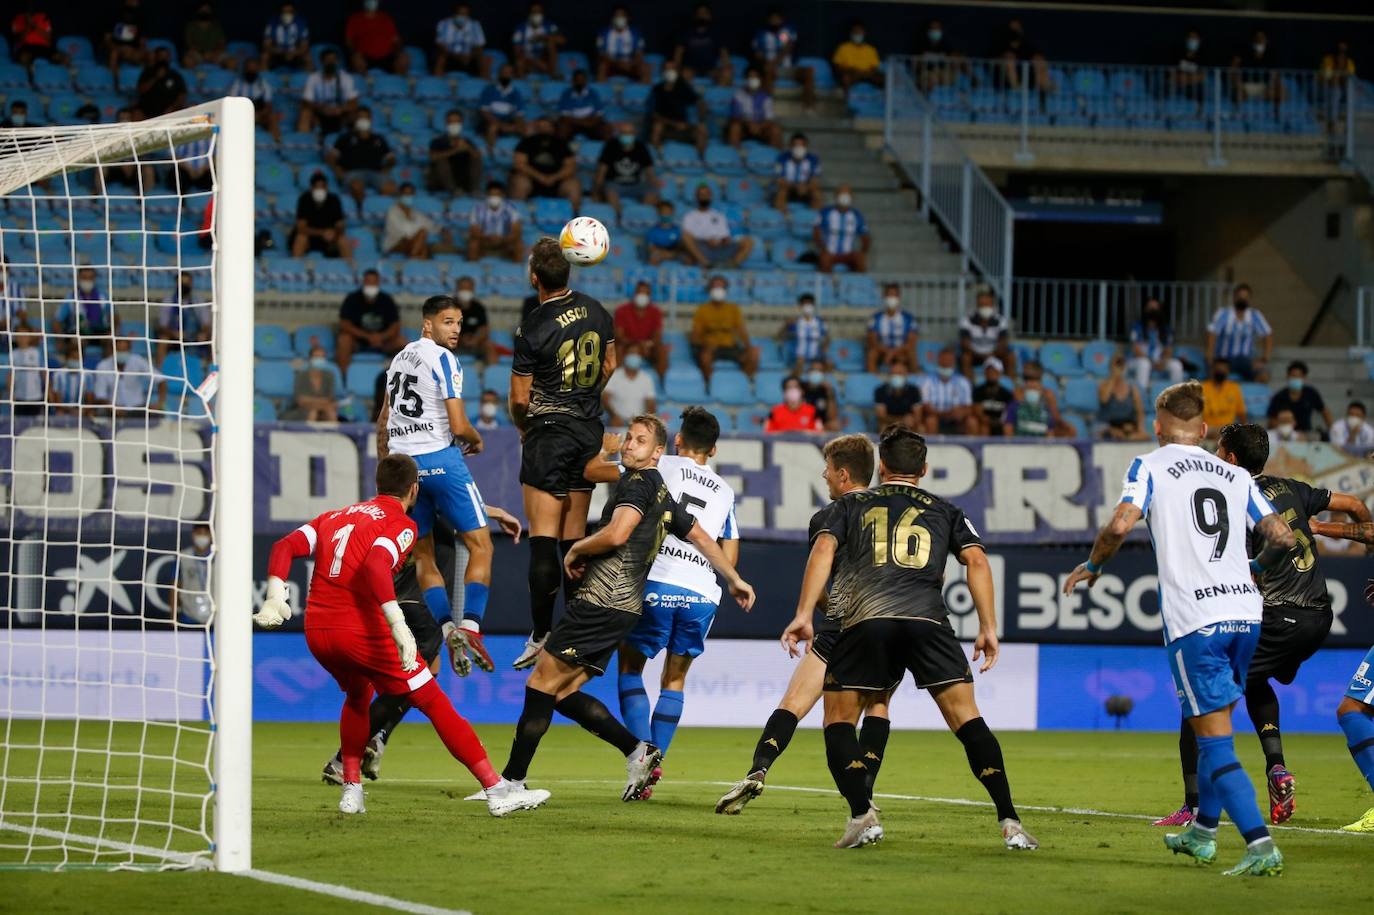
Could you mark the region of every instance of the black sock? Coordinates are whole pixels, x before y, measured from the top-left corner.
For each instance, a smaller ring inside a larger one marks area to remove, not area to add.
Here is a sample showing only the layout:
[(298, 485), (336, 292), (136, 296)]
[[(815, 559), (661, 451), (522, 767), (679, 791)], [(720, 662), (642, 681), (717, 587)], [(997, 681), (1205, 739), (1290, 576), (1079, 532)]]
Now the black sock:
[(510, 756), (502, 774), (504, 778), (513, 781), (525, 780), (531, 762), (537, 750), (540, 741), (550, 725), (557, 697), (526, 686), (524, 706), (516, 728)]
[(890, 721), (885, 718), (865, 715), (859, 735), (859, 741), (863, 754), (863, 758), (867, 769), (866, 784), (870, 797), (879, 772), (890, 732)]
[(577, 723), (584, 729), (617, 748), (626, 757), (635, 750), (640, 742), (609, 710), (605, 705), (593, 696), (580, 692), (574, 692), (558, 702), (555, 707), (556, 711)]
[(866, 781), (867, 768), (864, 764), (855, 725), (841, 722), (825, 727), (824, 734), (828, 765), (837, 787), (849, 804), (851, 817), (862, 817), (871, 806)]
[(1199, 750), (1195, 733), (1188, 719), (1182, 719), (1178, 740), (1181, 768), (1185, 791), (1185, 806), (1191, 810), (1196, 810), (1199, 806), (1198, 769)]
[(1012, 802), (1010, 790), (999, 742), (980, 716), (967, 722), (954, 733), (964, 746), (970, 767), (975, 776), (982, 784), (995, 804), (999, 821), (1006, 819), (1020, 820)]
[(798, 718), (792, 713), (784, 709), (776, 709), (770, 716), (757, 743), (751, 768), (749, 774), (762, 771), (766, 772), (787, 747), (798, 725)]
[(398, 695), (378, 695), (371, 704), (369, 710), (371, 735), (380, 736), (384, 745), (388, 743), (391, 735), (412, 706), (408, 696)]
[(1247, 710), (1260, 741), (1265, 757), (1265, 768), (1266, 772), (1275, 765), (1286, 766), (1283, 751), (1279, 720), (1280, 710), (1278, 698), (1268, 678), (1253, 683), (1248, 686), (1245, 695)]
[[(566, 608), (568, 602), (572, 600), (578, 587), (580, 582), (563, 575), (562, 584), (564, 599), (564, 605)], [(577, 541), (577, 539), (570, 539), (568, 540), (561, 540), (558, 545), (560, 557), (565, 555)]]
[(535, 639), (545, 637), (552, 627), (553, 611), (563, 573), (556, 539), (551, 537), (532, 537), (528, 538), (530, 543), (530, 562), (528, 575), (533, 635)]

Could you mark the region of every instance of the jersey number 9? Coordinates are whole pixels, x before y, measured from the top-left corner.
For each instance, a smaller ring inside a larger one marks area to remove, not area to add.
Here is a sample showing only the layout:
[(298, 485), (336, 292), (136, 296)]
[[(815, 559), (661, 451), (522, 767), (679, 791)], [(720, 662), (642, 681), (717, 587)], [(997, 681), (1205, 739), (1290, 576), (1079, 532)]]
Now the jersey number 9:
[(1211, 488), (1201, 488), (1195, 491), (1193, 498), (1193, 518), (1196, 529), (1205, 537), (1214, 541), (1208, 562), (1217, 562), (1224, 556), (1230, 533), (1229, 517), (1225, 496), (1218, 490)]
[(561, 392), (570, 392), (576, 387), (584, 388), (593, 387), (600, 381), (602, 363), (602, 348), (600, 335), (594, 331), (587, 331), (580, 335), (575, 342), (570, 339), (564, 341), (559, 347), (557, 356), (562, 372)]
[(863, 516), (863, 528), (872, 528), (873, 565), (884, 566), (889, 560), (902, 567), (915, 570), (923, 569), (928, 564), (931, 548), (931, 534), (926, 528), (916, 523), (923, 510), (909, 507), (901, 516), (895, 528), (889, 530), (889, 512), (887, 507), (872, 507)]

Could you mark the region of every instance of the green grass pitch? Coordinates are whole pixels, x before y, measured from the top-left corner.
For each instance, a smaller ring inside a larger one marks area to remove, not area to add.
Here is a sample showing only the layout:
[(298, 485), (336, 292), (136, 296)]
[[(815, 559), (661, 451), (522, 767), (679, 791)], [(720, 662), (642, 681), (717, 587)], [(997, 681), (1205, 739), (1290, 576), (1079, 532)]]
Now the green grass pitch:
[[(1220, 837), (1218, 864), (1202, 869), (1163, 850), (1160, 830), (1139, 816), (1166, 813), (1180, 803), (1174, 734), (1108, 733), (1005, 733), (1001, 736), (1013, 789), (1027, 827), (1042, 843), (1035, 853), (1008, 853), (957, 741), (944, 732), (893, 732), (878, 786), (887, 835), (879, 847), (834, 851), (847, 811), (831, 787), (819, 731), (801, 730), (771, 773), (769, 789), (738, 818), (713, 815), (714, 799), (747, 768), (757, 731), (750, 729), (683, 729), (678, 736), (653, 800), (628, 805), (619, 800), (624, 763), (611, 748), (572, 726), (553, 727), (535, 760), (530, 783), (554, 791), (548, 807), (499, 820), (488, 817), (484, 805), (460, 800), (476, 787), (421, 720), (401, 727), (386, 755), (380, 780), (368, 785), (367, 815), (345, 819), (335, 812), (338, 790), (318, 783), (318, 771), (335, 746), (335, 729), (321, 724), (258, 724), (255, 729), (254, 865), (262, 869), (445, 908), (487, 913), (520, 911), (609, 912), (651, 907), (671, 912), (1128, 912), (1345, 911), (1374, 897), (1374, 838), (1284, 828), (1275, 833), (1288, 865), (1279, 879), (1229, 879), (1219, 873), (1241, 857), (1241, 839), (1227, 826)], [(0, 871), (0, 912), (330, 912), (365, 908), (307, 892), (216, 873), (128, 873), (76, 870), (61, 873)], [(1298, 779), (1297, 826), (1326, 831), (1352, 821), (1374, 802), (1338, 736), (1288, 736), (1288, 760)], [(498, 767), (509, 748), (510, 727), (480, 729)], [(1261, 766), (1256, 742), (1248, 731), (1237, 738), (1243, 762), (1254, 775)]]

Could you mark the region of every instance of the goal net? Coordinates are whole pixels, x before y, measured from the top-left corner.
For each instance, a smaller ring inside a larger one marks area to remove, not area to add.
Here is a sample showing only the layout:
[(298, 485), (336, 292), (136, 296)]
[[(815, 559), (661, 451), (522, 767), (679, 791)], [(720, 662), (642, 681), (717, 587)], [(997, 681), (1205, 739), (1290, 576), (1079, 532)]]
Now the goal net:
[(147, 121), (87, 126), (0, 130), (0, 867), (248, 867), (251, 564), (252, 218), (252, 107), (245, 99), (228, 99)]

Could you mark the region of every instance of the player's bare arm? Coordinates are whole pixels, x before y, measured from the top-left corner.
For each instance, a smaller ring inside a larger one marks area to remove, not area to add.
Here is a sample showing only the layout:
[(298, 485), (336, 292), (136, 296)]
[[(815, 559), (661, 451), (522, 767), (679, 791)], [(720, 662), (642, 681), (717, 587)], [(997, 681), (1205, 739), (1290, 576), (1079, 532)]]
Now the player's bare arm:
[(455, 437), (464, 443), (463, 452), (468, 455), (479, 454), (483, 448), (483, 441), (480, 433), (469, 421), (464, 410), (461, 398), (454, 397), (445, 400), (445, 407), (451, 429)]
[(1253, 564), (1262, 569), (1271, 568), (1283, 559), (1296, 545), (1296, 538), (1290, 527), (1274, 512), (1256, 522), (1255, 530), (1262, 536), (1265, 545), (1254, 558)]
[(1081, 582), (1094, 583), (1100, 574), (1102, 566), (1117, 553), (1130, 531), (1143, 515), (1140, 507), (1128, 502), (1120, 502), (1115, 510), (1112, 519), (1099, 532), (1094, 542), (1089, 561), (1076, 567), (1065, 581), (1063, 591), (1067, 596)]
[(741, 608), (747, 612), (751, 609), (755, 599), (754, 589), (738, 573), (734, 565), (714, 539), (709, 536), (700, 524), (694, 523), (688, 534), (688, 540), (726, 580), (729, 590)]
[(490, 520), (496, 521), (503, 532), (512, 537), (514, 545), (519, 543), (523, 532), (523, 526), (519, 519), (505, 510), (496, 506), (488, 505), (484, 507)]
[(581, 577), (585, 560), (589, 557), (603, 554), (618, 548), (626, 543), (643, 516), (641, 512), (633, 506), (623, 505), (617, 507), (610, 522), (594, 534), (577, 541), (567, 552), (564, 558), (564, 566), (569, 578), (577, 579)]
[[(1346, 493), (1332, 492), (1329, 507), (1330, 511), (1346, 513), (1356, 524), (1367, 524), (1374, 520), (1367, 505), (1357, 497)], [(1367, 540), (1359, 540), (1365, 543), (1367, 554), (1374, 555), (1374, 542)], [(1358, 538), (1340, 538), (1353, 540)]]
[(1366, 522), (1348, 523), (1321, 521), (1313, 519), (1308, 522), (1313, 535), (1346, 540), (1374, 546), (1374, 523)]
[(957, 557), (960, 563), (966, 566), (968, 587), (973, 600), (979, 621), (979, 632), (975, 642), (972, 660), (977, 662), (980, 658), (984, 661), (979, 669), (980, 673), (986, 673), (994, 667), (999, 657), (1000, 645), (996, 632), (995, 592), (991, 571), (986, 552), (981, 546), (970, 546), (962, 550)]
[(601, 379), (601, 385), (603, 388), (613, 374), (619, 363), (614, 339), (605, 342), (605, 352), (603, 357)]
[(512, 374), (508, 399), (508, 409), (514, 424), (523, 432), (527, 420), (533, 376), (529, 375)]
[(594, 484), (616, 482), (620, 477), (619, 458), (622, 441), (622, 435), (610, 433), (604, 433), (601, 452), (588, 461), (584, 468), (583, 477)]
[(383, 398), (375, 429), (376, 436), (377, 456), (379, 460), (389, 455), (389, 437), (388, 433), (389, 405), (385, 398)]
[(801, 653), (798, 649), (798, 643), (804, 641), (809, 645), (814, 636), (813, 609), (824, 599), (825, 585), (831, 575), (837, 544), (835, 537), (826, 531), (816, 537), (808, 558), (794, 619), (785, 630), (781, 638), (783, 646), (791, 657), (798, 657)]

